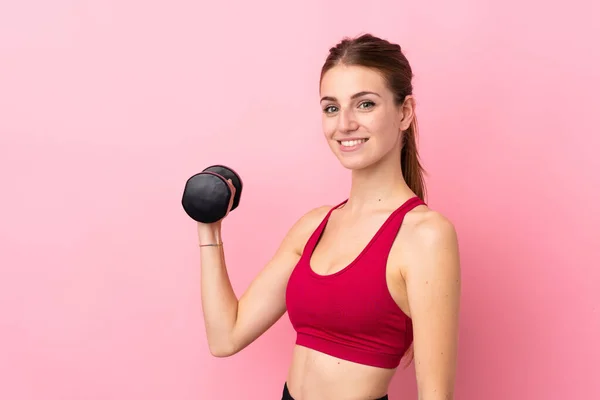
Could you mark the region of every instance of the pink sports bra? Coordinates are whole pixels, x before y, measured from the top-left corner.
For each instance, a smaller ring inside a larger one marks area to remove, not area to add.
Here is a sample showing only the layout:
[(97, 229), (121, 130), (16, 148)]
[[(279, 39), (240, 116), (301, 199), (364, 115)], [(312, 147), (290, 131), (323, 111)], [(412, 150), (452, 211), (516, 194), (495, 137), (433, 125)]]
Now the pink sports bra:
[(412, 342), (412, 323), (409, 317), (402, 312), (389, 293), (386, 281), (386, 265), (390, 250), (407, 212), (424, 203), (419, 197), (413, 197), (396, 209), (386, 220), (357, 258), (341, 271), (328, 275), (320, 275), (314, 272), (310, 265), (310, 259), (333, 210), (345, 204), (347, 200), (332, 208), (327, 214), (306, 243), (303, 254), (290, 276), (286, 292), (286, 301), (289, 320), (297, 333), (296, 344), (339, 358), (358, 363), (383, 368), (395, 368)]

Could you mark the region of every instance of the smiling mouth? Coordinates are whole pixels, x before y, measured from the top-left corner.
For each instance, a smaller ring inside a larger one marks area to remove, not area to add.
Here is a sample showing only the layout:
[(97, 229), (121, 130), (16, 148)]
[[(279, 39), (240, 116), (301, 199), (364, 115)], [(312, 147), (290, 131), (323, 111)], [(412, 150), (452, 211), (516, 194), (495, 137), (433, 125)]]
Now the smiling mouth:
[(366, 137), (365, 139), (361, 139), (343, 140), (338, 140), (338, 142), (341, 146), (346, 147), (353, 147), (364, 143), (369, 140)]

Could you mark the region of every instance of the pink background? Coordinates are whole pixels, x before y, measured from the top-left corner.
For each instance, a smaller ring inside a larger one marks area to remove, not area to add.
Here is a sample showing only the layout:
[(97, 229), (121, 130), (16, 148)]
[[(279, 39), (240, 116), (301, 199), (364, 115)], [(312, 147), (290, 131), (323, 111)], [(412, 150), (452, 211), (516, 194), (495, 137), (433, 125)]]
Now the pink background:
[[(460, 234), (464, 284), (456, 400), (561, 399), (600, 398), (597, 370), (600, 357), (599, 262), (599, 74), (597, 2), (561, 2), (404, 1), (370, 2), (339, 1), (190, 2), (25, 0), (0, 2), (0, 332), (0, 398), (8, 400), (51, 400), (278, 399), (285, 379), (294, 337), (286, 316), (252, 346), (229, 360), (212, 358), (207, 348), (200, 305), (198, 252), (194, 224), (179, 206), (183, 185), (188, 177), (212, 163), (226, 163), (242, 174), (245, 186), (241, 205), (224, 224), (228, 265), (235, 289), (239, 295), (272, 254), (290, 225), (310, 207), (342, 201), (348, 192), (349, 176), (335, 161), (321, 135), (317, 86), (319, 69), (329, 47), (344, 36), (370, 32), (401, 43), (415, 70), (422, 153), (429, 176), (430, 205), (452, 219)], [(391, 389), (392, 399), (416, 399), (413, 367), (400, 371)]]

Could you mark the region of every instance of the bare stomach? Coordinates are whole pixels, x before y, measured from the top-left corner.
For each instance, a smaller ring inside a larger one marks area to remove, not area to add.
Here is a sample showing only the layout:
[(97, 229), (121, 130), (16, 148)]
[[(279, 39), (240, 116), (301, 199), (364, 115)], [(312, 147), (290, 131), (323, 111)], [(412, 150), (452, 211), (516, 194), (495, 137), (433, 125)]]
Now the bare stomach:
[(292, 363), (288, 374), (287, 383), (290, 393), (295, 400), (368, 400), (377, 399), (387, 394), (389, 384), (396, 369), (383, 369), (354, 363), (296, 345), (293, 351)]

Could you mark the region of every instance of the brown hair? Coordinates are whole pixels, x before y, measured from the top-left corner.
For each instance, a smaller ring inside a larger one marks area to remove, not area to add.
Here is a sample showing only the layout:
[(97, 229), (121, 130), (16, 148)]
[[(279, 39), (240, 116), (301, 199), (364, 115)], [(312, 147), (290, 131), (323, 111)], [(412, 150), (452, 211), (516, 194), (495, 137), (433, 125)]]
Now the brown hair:
[[(399, 45), (369, 34), (364, 34), (356, 38), (345, 38), (329, 50), (329, 54), (321, 70), (321, 80), (327, 71), (338, 64), (361, 66), (377, 70), (384, 77), (389, 89), (394, 93), (396, 105), (401, 105), (407, 96), (412, 95), (413, 89), (412, 83), (413, 73), (410, 65)], [(408, 129), (403, 132), (403, 140), (401, 154), (401, 168), (405, 181), (412, 191), (425, 202), (426, 191), (424, 176), (425, 171), (421, 164), (417, 147), (417, 121), (415, 116)]]

